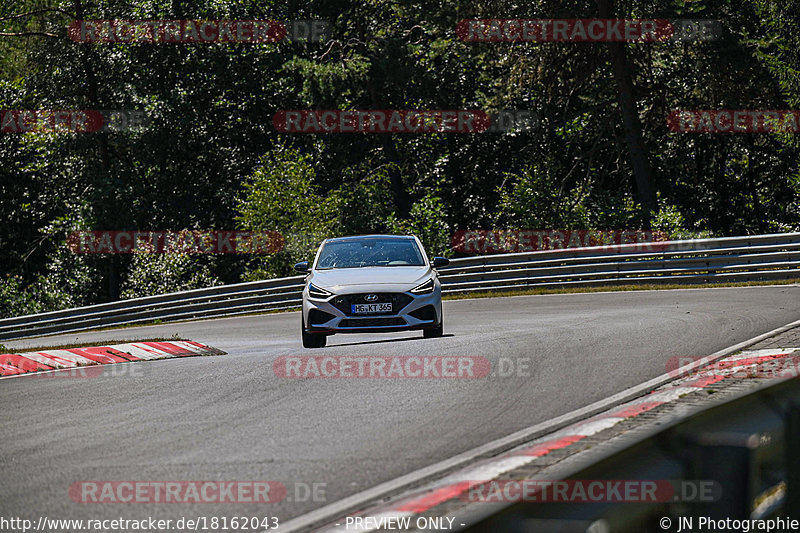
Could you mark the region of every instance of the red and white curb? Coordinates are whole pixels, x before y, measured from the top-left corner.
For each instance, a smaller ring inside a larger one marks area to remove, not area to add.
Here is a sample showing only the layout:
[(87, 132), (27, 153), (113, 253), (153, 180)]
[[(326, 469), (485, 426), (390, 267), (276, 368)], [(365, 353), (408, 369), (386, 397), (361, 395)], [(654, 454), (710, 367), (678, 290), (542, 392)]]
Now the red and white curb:
[(785, 378), (800, 376), (800, 348), (787, 348), (750, 351), (728, 357), (708, 367), (699, 369), (657, 388), (645, 396), (615, 407), (608, 411), (569, 426), (536, 441), (448, 476), (389, 503), (349, 515), (370, 519), (359, 521), (361, 527), (351, 523), (346, 526), (344, 517), (333, 525), (316, 530), (320, 532), (371, 531), (381, 528), (387, 519), (395, 520), (415, 516), (448, 501), (458, 498), (477, 482), (490, 481), (506, 473), (531, 463), (552, 452), (567, 447), (613, 426), (626, 419), (640, 415), (659, 406), (671, 403), (681, 397), (728, 378), (764, 377)]
[(39, 372), (80, 367), (146, 360), (204, 355), (223, 355), (225, 352), (203, 344), (191, 341), (170, 341), (168, 342), (138, 342), (105, 346), (82, 347), (65, 349), (45, 350), (34, 352), (12, 353), (0, 355), (0, 377), (10, 377)]

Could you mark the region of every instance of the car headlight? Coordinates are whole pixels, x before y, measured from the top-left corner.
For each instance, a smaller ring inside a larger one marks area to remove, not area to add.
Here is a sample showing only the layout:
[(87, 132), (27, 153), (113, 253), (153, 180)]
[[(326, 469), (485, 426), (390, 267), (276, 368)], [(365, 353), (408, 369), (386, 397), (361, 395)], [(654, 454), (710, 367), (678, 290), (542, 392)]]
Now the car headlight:
[(314, 298), (321, 299), (326, 299), (334, 294), (324, 289), (318, 288), (312, 284), (308, 284), (308, 290), (309, 296)]
[(419, 295), (433, 293), (435, 286), (433, 278), (432, 278), (418, 286), (410, 290), (411, 293)]

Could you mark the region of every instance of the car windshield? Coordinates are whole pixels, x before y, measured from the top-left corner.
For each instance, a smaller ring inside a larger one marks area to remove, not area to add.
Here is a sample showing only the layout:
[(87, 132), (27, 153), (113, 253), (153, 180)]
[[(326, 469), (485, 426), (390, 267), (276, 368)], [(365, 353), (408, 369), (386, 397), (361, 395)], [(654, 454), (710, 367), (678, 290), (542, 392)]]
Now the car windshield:
[(316, 268), (320, 270), (343, 268), (352, 268), (382, 266), (424, 266), (424, 259), (415, 241), (410, 239), (368, 238), (355, 240), (333, 241), (326, 243), (322, 248)]

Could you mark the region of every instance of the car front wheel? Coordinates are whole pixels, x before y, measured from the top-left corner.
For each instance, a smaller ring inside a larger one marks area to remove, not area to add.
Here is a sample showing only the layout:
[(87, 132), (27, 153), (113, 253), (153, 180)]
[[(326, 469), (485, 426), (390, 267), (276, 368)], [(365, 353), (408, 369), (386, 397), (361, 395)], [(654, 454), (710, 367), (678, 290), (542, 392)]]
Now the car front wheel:
[(301, 331), (303, 347), (306, 348), (321, 348), (326, 346), (326, 335), (322, 334), (308, 333), (306, 330), (304, 322), (303, 321)]
[(431, 328), (427, 328), (423, 330), (423, 334), (424, 338), (437, 338), (443, 336), (443, 318), (437, 326)]

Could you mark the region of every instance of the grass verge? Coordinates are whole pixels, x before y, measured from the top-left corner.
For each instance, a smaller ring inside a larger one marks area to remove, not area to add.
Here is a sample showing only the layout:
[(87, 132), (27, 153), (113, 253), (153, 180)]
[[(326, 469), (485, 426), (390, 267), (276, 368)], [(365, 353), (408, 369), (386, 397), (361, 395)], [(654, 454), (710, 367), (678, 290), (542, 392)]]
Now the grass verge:
[(765, 286), (791, 286), (800, 283), (800, 278), (792, 280), (773, 281), (736, 282), (726, 283), (701, 283), (689, 285), (685, 284), (640, 284), (606, 285), (594, 287), (569, 287), (563, 288), (529, 287), (496, 291), (480, 291), (449, 294), (444, 296), (443, 300), (455, 300), (475, 298), (487, 298), (532, 295), (610, 292), (653, 290), (700, 289), (709, 288)]

